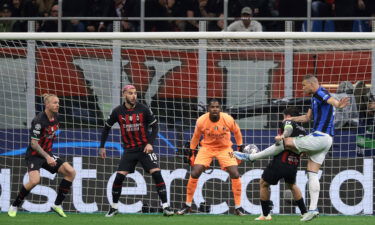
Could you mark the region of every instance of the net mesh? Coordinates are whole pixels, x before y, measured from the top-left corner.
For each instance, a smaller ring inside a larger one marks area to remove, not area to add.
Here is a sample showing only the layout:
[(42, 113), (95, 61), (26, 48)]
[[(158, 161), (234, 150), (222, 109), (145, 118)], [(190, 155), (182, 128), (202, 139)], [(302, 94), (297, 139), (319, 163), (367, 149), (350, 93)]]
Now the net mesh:
[[(318, 206), (323, 214), (373, 214), (373, 112), (367, 105), (373, 99), (368, 87), (371, 83), (374, 41), (370, 40), (299, 40), (223, 39), (199, 40), (144, 40), (89, 41), (82, 40), (70, 41), (2, 41), (0, 48), (0, 156), (0, 209), (5, 212), (23, 184), (28, 181), (24, 155), (30, 140), (29, 131), (31, 119), (43, 109), (42, 94), (47, 93), (56, 94), (60, 99), (60, 116), (61, 128), (53, 148), (54, 153), (73, 165), (77, 172), (71, 193), (63, 204), (65, 210), (75, 212), (106, 212), (112, 200), (111, 189), (118, 163), (123, 150), (121, 145), (118, 127), (114, 126), (107, 141), (107, 159), (97, 157), (101, 131), (105, 120), (115, 106), (120, 104), (121, 87), (132, 82), (137, 88), (139, 101), (149, 105), (157, 117), (160, 127), (154, 150), (158, 155), (172, 208), (180, 208), (184, 202), (190, 167), (183, 163), (182, 148), (191, 138), (196, 119), (206, 111), (207, 99), (216, 98), (223, 102), (223, 111), (230, 113), (240, 125), (246, 145), (252, 143), (263, 149), (273, 144), (283, 109), (289, 106), (297, 106), (302, 113), (306, 113), (310, 103), (309, 97), (303, 95), (301, 82), (304, 75), (315, 74), (322, 84), (338, 99), (349, 95), (352, 104), (348, 108), (336, 112), (336, 133), (332, 150), (328, 154), (321, 173), (321, 192)], [(232, 213), (234, 205), (229, 176), (214, 160), (211, 173), (202, 173), (194, 199), (194, 208), (216, 214)], [(161, 208), (151, 177), (138, 165), (136, 172), (125, 179), (120, 202), (120, 212), (157, 212)], [(242, 205), (248, 213), (260, 213), (259, 190), (259, 179), (269, 160), (260, 160), (253, 164), (245, 163), (240, 165), (243, 187)], [(23, 204), (22, 209), (26, 211), (43, 212), (49, 211), (54, 201), (61, 176), (41, 170), (41, 184), (34, 188)], [(272, 187), (273, 212), (283, 214), (297, 212), (285, 183)], [(306, 169), (307, 160), (303, 159), (298, 172), (297, 183), (308, 201)], [(209, 207), (200, 207), (203, 202)]]

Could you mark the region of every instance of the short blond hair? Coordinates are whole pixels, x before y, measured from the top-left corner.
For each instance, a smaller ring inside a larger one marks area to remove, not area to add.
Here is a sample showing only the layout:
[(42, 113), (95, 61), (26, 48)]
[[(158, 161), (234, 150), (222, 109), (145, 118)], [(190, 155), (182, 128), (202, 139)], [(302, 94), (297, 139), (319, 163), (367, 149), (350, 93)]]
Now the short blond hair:
[(308, 74), (304, 76), (303, 80), (306, 81), (304, 80), (314, 83), (318, 83), (318, 80), (315, 75)]
[(52, 94), (46, 93), (42, 95), (44, 104), (47, 104), (48, 103), (50, 98), (53, 97), (58, 97), (54, 94)]

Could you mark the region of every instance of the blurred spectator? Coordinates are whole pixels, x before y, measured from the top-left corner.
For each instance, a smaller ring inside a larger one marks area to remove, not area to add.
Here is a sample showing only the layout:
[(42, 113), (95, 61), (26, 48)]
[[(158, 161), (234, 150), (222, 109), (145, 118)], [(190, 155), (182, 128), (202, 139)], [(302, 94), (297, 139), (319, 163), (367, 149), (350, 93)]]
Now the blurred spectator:
[(356, 101), (354, 94), (354, 87), (352, 83), (348, 81), (344, 81), (339, 84), (336, 93), (332, 93), (332, 96), (339, 100), (343, 98), (348, 97), (350, 98), (350, 104), (344, 108), (342, 109), (336, 108), (335, 111), (334, 123), (336, 128), (349, 127), (357, 127), (359, 124), (359, 116)]
[[(311, 4), (311, 16), (314, 17), (331, 17), (333, 16), (333, 12), (332, 8), (333, 8), (332, 2), (335, 0), (313, 0)], [(324, 20), (320, 21), (314, 21), (313, 23), (318, 23), (322, 24), (318, 26), (321, 27), (317, 30), (315, 31), (324, 31), (329, 29), (324, 27), (326, 27), (326, 21)]]
[[(199, 10), (202, 17), (219, 17), (222, 12), (223, 14), (223, 0), (199, 0)], [(209, 21), (207, 26), (207, 30), (210, 31), (216, 30), (217, 29), (216, 24), (218, 22), (214, 21)]]
[[(10, 21), (6, 20), (8, 21), (0, 21), (0, 32), (12, 32), (13, 30), (13, 26), (15, 22), (16, 21), (8, 20)], [(12, 13), (9, 4), (5, 3), (2, 6), (1, 4), (0, 13), (0, 17), (11, 17), (12, 15)]]
[[(46, 20), (48, 21), (43, 21), (40, 27), (40, 30), (38, 31), (45, 32), (57, 32), (58, 30), (58, 21), (56, 20)], [(53, 17), (57, 17), (58, 15), (58, 5), (53, 5), (48, 16)]]
[(373, 0), (364, 0), (365, 8), (366, 16), (369, 16), (374, 17), (375, 15), (375, 1)]
[(56, 0), (36, 0), (38, 7), (38, 11), (39, 15), (45, 16), (49, 16), (49, 15), (51, 11), (53, 6), (58, 4), (58, 1)]
[(244, 7), (241, 11), (241, 19), (232, 23), (228, 26), (227, 31), (244, 31), (257, 32), (261, 32), (262, 30), (262, 26), (258, 21), (252, 20), (253, 11), (252, 10), (250, 7)]
[[(305, 0), (279, 0), (279, 16), (282, 17), (306, 17), (307, 15), (307, 1)], [(304, 21), (295, 21), (294, 24), (294, 31), (298, 32), (302, 30), (302, 26)], [(284, 30), (285, 26), (284, 21), (280, 21), (280, 27), (282, 31)]]
[[(365, 9), (365, 5), (363, 0), (334, 0), (334, 8), (335, 16), (338, 17), (354, 17), (358, 16), (359, 12), (359, 10), (363, 10)], [(336, 20), (335, 23), (335, 31), (340, 32), (349, 32), (353, 31), (353, 20)]]
[[(62, 16), (67, 17), (84, 17), (89, 6), (87, 0), (78, 0), (80, 1), (74, 0), (64, 0), (62, 3), (62, 12), (63, 10)], [(69, 21), (63, 21), (63, 29), (62, 27), (63, 32), (83, 32), (85, 31), (85, 27), (84, 22), (82, 22), (78, 20), (71, 20)]]
[[(12, 0), (10, 4), (10, 8), (12, 13), (12, 17), (24, 17), (24, 5), (22, 0)], [(27, 32), (27, 21), (15, 21), (14, 25), (13, 26), (13, 32)]]
[[(181, 6), (180, 1), (174, 0), (150, 0), (146, 2), (145, 9), (145, 13), (146, 17), (179, 17), (184, 16), (183, 11)], [(182, 22), (177, 20), (171, 21), (145, 21), (145, 31), (174, 31), (178, 30), (183, 27)]]
[[(277, 15), (272, 15), (273, 11), (271, 10), (271, 6), (273, 2), (269, 0), (239, 0), (241, 7), (241, 8), (246, 7), (246, 6), (251, 8), (253, 11), (253, 16), (256, 17), (270, 17), (275, 16)], [(272, 30), (272, 29), (275, 25), (275, 21), (264, 21), (262, 22), (263, 26), (263, 31), (268, 30)]]
[(39, 6), (38, 8), (37, 0), (26, 0), (24, 6), (24, 10), (23, 12), (25, 17), (36, 17), (41, 16), (38, 12)]
[[(112, 15), (113, 16), (114, 7), (113, 0), (88, 0), (88, 8), (86, 11), (86, 15), (84, 16), (91, 17), (107, 17)], [(108, 25), (112, 23), (108, 22), (102, 21), (87, 21), (86, 24), (86, 30), (90, 32), (103, 32), (109, 30)]]
[[(114, 0), (115, 6), (115, 13), (114, 17), (123, 17), (121, 18), (128, 17), (140, 17), (140, 1), (138, 0)], [(129, 32), (140, 31), (139, 22), (140, 21), (135, 21), (131, 20), (131, 21), (124, 20), (122, 21), (121, 22), (121, 31), (125, 32)], [(109, 29), (112, 31), (113, 27)]]
[[(188, 0), (183, 2), (184, 6), (187, 10), (186, 11), (186, 16), (190, 18), (197, 17), (202, 17), (199, 6), (199, 0)], [(199, 21), (197, 20), (190, 20), (185, 23), (185, 27), (184, 30), (187, 31), (199, 31)]]

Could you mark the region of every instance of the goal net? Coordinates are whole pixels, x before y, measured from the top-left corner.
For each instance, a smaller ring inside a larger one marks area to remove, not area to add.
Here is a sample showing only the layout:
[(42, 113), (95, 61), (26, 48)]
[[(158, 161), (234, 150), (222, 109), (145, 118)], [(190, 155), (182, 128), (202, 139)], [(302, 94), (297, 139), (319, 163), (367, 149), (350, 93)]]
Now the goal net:
[[(54, 153), (73, 165), (77, 172), (71, 191), (63, 204), (64, 209), (71, 212), (105, 212), (112, 201), (111, 189), (120, 157), (124, 150), (120, 142), (118, 127), (114, 126), (107, 141), (107, 159), (97, 157), (101, 131), (105, 120), (113, 108), (121, 103), (121, 88), (130, 83), (136, 85), (139, 101), (149, 105), (157, 117), (160, 127), (154, 149), (157, 154), (167, 188), (169, 202), (174, 209), (180, 208), (185, 200), (186, 186), (191, 168), (183, 162), (182, 150), (186, 142), (190, 140), (197, 118), (205, 112), (208, 99), (217, 97), (222, 103), (224, 112), (231, 114), (239, 124), (246, 144), (256, 144), (261, 150), (273, 144), (283, 110), (289, 106), (297, 107), (301, 113), (306, 113), (310, 104), (310, 97), (303, 94), (301, 82), (304, 75), (313, 73), (336, 98), (351, 97), (351, 105), (343, 110), (336, 110), (336, 127), (333, 147), (327, 156), (320, 173), (321, 189), (318, 207), (323, 214), (373, 214), (374, 150), (374, 110), (368, 106), (373, 101), (371, 93), (375, 79), (374, 34), (270, 33), (206, 33), (161, 33), (41, 34), (0, 34), (0, 211), (7, 211), (22, 185), (29, 180), (24, 159), (26, 149), (30, 141), (29, 132), (30, 124), (35, 114), (43, 110), (42, 97), (44, 93), (56, 94), (60, 99), (60, 114), (61, 128), (53, 146)], [(193, 209), (198, 211), (219, 214), (233, 213), (234, 202), (232, 197), (229, 175), (214, 161), (211, 168), (200, 177), (194, 199)], [(124, 182), (119, 207), (121, 213), (158, 212), (161, 208), (151, 176), (138, 166), (135, 173), (128, 175)], [(259, 197), (259, 178), (270, 160), (266, 159), (253, 163), (243, 163), (239, 166), (242, 177), (242, 206), (248, 213), (257, 214), (261, 212)], [(40, 185), (36, 186), (22, 204), (22, 210), (34, 212), (47, 212), (54, 201), (61, 176), (52, 174), (42, 169)], [(288, 214), (298, 212), (291, 196), (283, 181), (272, 187), (271, 199), (274, 204), (273, 213)], [(302, 158), (297, 177), (297, 183), (308, 203), (306, 167), (307, 159)], [(305, 123), (307, 130), (312, 126)]]

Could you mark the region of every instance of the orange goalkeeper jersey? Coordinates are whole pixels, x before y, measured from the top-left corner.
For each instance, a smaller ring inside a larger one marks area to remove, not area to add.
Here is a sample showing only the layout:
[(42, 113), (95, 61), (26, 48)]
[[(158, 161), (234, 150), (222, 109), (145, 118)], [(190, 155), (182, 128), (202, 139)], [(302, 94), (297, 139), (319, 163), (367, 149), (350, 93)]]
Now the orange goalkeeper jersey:
[(209, 149), (216, 150), (222, 150), (228, 148), (232, 146), (231, 136), (231, 132), (234, 134), (237, 145), (242, 145), (243, 141), (242, 140), (242, 136), (240, 128), (232, 117), (226, 113), (220, 112), (220, 119), (216, 122), (212, 122), (209, 118), (209, 113), (207, 113), (198, 118), (193, 136), (191, 141), (190, 148), (195, 149), (199, 142), (201, 136), (203, 133), (203, 138), (200, 143), (202, 147), (205, 147)]

